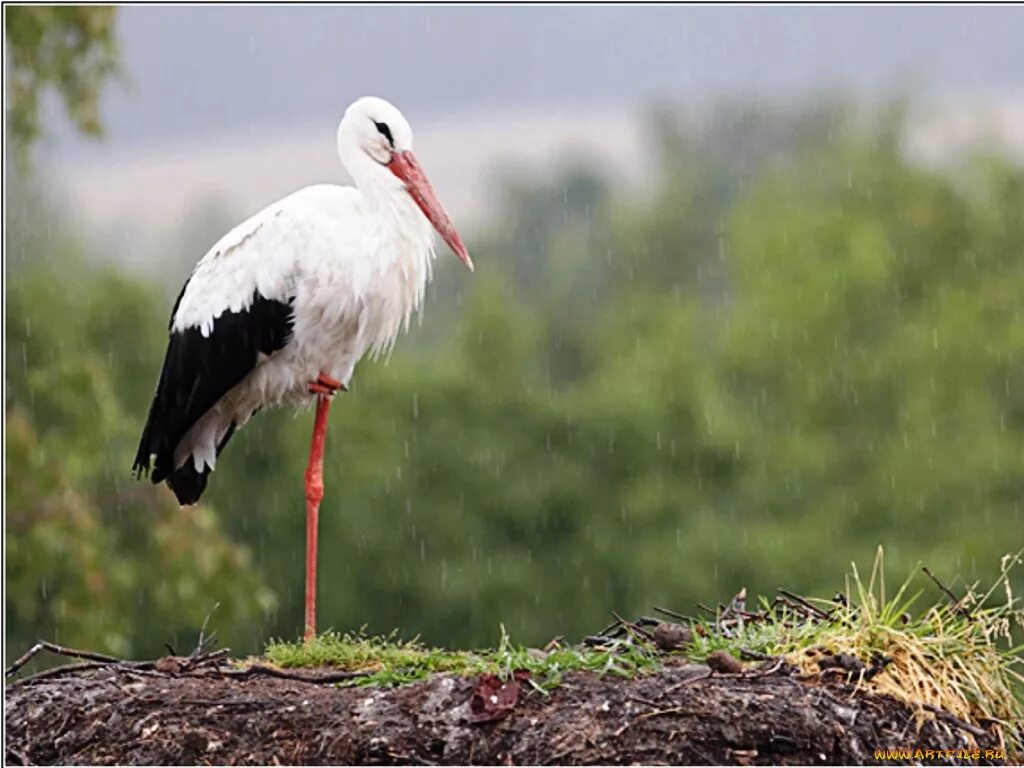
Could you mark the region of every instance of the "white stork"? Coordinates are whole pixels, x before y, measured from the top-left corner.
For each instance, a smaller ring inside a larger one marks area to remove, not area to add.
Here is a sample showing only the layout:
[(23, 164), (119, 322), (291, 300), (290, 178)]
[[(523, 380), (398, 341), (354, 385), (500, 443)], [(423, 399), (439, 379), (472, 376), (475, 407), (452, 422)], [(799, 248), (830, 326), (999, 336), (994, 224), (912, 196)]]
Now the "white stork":
[(317, 406), (305, 484), (307, 523), (305, 637), (314, 635), (318, 510), (323, 494), (322, 465), (328, 413), (332, 395), (346, 389), (358, 361), (368, 352), (375, 355), (390, 349), (421, 303), (435, 253), (431, 225), (471, 271), (474, 267), (465, 247), (412, 152), (413, 135), (409, 125), (398, 109), (383, 99), (365, 96), (348, 107), (337, 130), (337, 152), (356, 186), (317, 185), (304, 188), (267, 207), (226, 234), (197, 263), (173, 307), (166, 356), (133, 467), (136, 477), (149, 474), (153, 483), (166, 482), (183, 506), (198, 501), (220, 454), (234, 432), (261, 408), (278, 404), (309, 405), (315, 398)]

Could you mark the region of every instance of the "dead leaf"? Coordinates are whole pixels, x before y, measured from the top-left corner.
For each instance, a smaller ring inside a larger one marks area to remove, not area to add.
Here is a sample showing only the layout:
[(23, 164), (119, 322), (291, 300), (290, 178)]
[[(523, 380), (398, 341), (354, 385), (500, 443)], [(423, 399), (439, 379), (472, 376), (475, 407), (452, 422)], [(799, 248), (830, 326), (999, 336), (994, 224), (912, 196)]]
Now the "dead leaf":
[(521, 690), (521, 683), (529, 679), (530, 673), (526, 670), (515, 670), (512, 680), (504, 681), (492, 674), (482, 675), (478, 680), (473, 692), (470, 704), (473, 715), (470, 719), (471, 723), (493, 722), (506, 716), (513, 710), (518, 701)]

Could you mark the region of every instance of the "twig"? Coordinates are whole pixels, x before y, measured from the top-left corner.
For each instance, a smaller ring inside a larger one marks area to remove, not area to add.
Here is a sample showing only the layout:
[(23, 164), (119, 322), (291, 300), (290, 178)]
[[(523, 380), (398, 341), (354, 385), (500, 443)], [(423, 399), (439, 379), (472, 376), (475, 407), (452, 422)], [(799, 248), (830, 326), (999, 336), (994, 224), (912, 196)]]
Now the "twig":
[(10, 666), (5, 672), (5, 678), (14, 674), (38, 654), (45, 650), (55, 654), (71, 658), (76, 658), (105, 663), (123, 663), (122, 659), (107, 655), (88, 651), (84, 651), (60, 646), (50, 642), (40, 640)]
[(668, 609), (657, 606), (653, 606), (654, 611), (676, 619), (682, 621), (688, 621), (691, 619), (679, 613)]
[(818, 618), (829, 620), (830, 615), (824, 611), (810, 603), (804, 598), (780, 587), (777, 592), (790, 600), (795, 602)]
[(208, 623), (212, 615), (221, 604), (218, 600), (207, 614), (201, 626), (196, 647), (190, 655), (190, 658), (194, 658), (204, 654), (207, 648), (216, 641), (216, 631), (208, 638), (205, 633)]
[(621, 631), (621, 623), (617, 620), (600, 631), (592, 636), (597, 637), (610, 637), (609, 633), (613, 631), (617, 630)]
[(707, 673), (700, 674), (689, 677), (682, 681), (666, 689), (662, 693), (662, 698), (680, 689), (698, 681), (710, 679), (713, 675), (713, 671), (709, 669)]
[(766, 613), (762, 611), (754, 612), (743, 610), (737, 610), (736, 613), (738, 616), (751, 621), (765, 621), (768, 617)]
[(85, 670), (97, 669), (110, 665), (105, 662), (82, 662), (54, 667), (29, 676), (15, 682), (12, 686), (19, 686), (50, 678)]
[(677, 706), (675, 707), (665, 708), (642, 714), (635, 718), (636, 721), (672, 714), (679, 714), (689, 712), (684, 706)]
[(922, 570), (952, 602), (951, 610), (968, 618), (972, 617), (971, 612), (961, 606), (961, 599), (956, 597), (954, 593), (935, 576), (926, 566), (922, 566)]
[(986, 737), (991, 735), (988, 731), (966, 722), (952, 714), (933, 705), (925, 703), (923, 707), (927, 710), (935, 714), (937, 718), (957, 727), (977, 737)]
[[(5, 672), (5, 678), (14, 675), (36, 656), (43, 651), (48, 651), (56, 655), (87, 660), (82, 662), (57, 666), (17, 680), (12, 685), (18, 686), (78, 672), (109, 668), (125, 672), (140, 673), (155, 669), (159, 670), (158, 661), (130, 661), (99, 653), (69, 648), (45, 641), (39, 641), (8, 668)], [(229, 655), (230, 649), (225, 648), (220, 650), (181, 659), (184, 671), (208, 664), (217, 662)], [(205, 639), (210, 641), (212, 635)]]
[(785, 663), (785, 658), (779, 657), (775, 663), (769, 667), (756, 672), (745, 673), (741, 674), (744, 679), (757, 679), (772, 676), (781, 669)]
[(374, 673), (370, 671), (343, 671), (318, 675), (307, 675), (258, 664), (253, 664), (246, 668), (239, 670), (218, 670), (221, 675), (239, 679), (245, 679), (257, 675), (263, 675), (302, 682), (320, 684), (340, 682), (369, 676)]
[[(656, 709), (650, 712), (644, 713), (634, 718), (622, 726), (613, 733), (613, 737), (617, 738), (621, 736), (627, 729), (641, 721), (649, 718), (663, 715), (681, 713), (687, 711), (681, 706), (671, 707), (673, 708), (660, 709)], [(641, 702), (644, 703), (651, 703), (649, 702)]]
[(155, 662), (98, 662), (91, 661), (79, 663), (64, 665), (48, 669), (13, 682), (11, 688), (34, 683), (47, 679), (77, 672), (108, 668), (113, 668), (125, 671), (139, 671), (153, 668)]
[(702, 603), (696, 603), (696, 607), (704, 611), (713, 616), (718, 617), (718, 611), (715, 610)]
[(279, 705), (280, 702), (270, 699), (245, 699), (223, 700), (201, 699), (181, 699), (174, 702), (177, 704), (208, 707), (245, 707), (249, 706), (262, 708), (272, 706)]
[(193, 668), (219, 660), (228, 656), (230, 652), (230, 648), (224, 648), (200, 656), (192, 659), (189, 668)]
[(614, 611), (610, 611), (611, 615), (618, 621), (620, 625), (649, 641), (653, 641), (653, 635), (635, 623), (630, 622), (622, 617)]

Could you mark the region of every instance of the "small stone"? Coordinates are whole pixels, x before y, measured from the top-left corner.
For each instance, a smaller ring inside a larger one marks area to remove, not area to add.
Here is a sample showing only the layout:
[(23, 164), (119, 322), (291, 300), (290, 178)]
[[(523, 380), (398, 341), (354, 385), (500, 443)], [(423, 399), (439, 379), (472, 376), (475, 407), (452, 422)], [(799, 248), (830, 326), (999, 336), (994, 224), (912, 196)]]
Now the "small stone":
[(655, 628), (653, 632), (653, 639), (657, 647), (662, 651), (669, 652), (677, 649), (692, 642), (692, 633), (689, 628), (679, 624), (665, 622), (661, 622)]
[(705, 662), (710, 669), (716, 673), (735, 674), (740, 674), (743, 670), (743, 666), (737, 659), (727, 652), (723, 650), (719, 650), (712, 653), (707, 657)]

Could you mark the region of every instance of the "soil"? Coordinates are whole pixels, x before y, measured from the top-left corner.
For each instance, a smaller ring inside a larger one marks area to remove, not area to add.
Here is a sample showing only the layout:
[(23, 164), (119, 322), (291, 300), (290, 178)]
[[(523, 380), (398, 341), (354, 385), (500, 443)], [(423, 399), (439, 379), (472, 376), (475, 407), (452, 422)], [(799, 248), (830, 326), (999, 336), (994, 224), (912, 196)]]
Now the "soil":
[(685, 664), (633, 680), (573, 672), (546, 697), (523, 681), (519, 691), (501, 691), (500, 697), (480, 696), (493, 681), (440, 675), (426, 682), (386, 689), (343, 687), (256, 675), (246, 678), (229, 677), (216, 668), (164, 672), (108, 667), (8, 685), (5, 692), (6, 764), (617, 764), (877, 764), (889, 762), (941, 764), (999, 763), (981, 753), (973, 760), (955, 752), (926, 759), (886, 761), (874, 758), (874, 749), (995, 750), (996, 739), (972, 726), (919, 713), (892, 698), (854, 692), (851, 687), (798, 680), (788, 668), (757, 674), (714, 674), (708, 667)]

